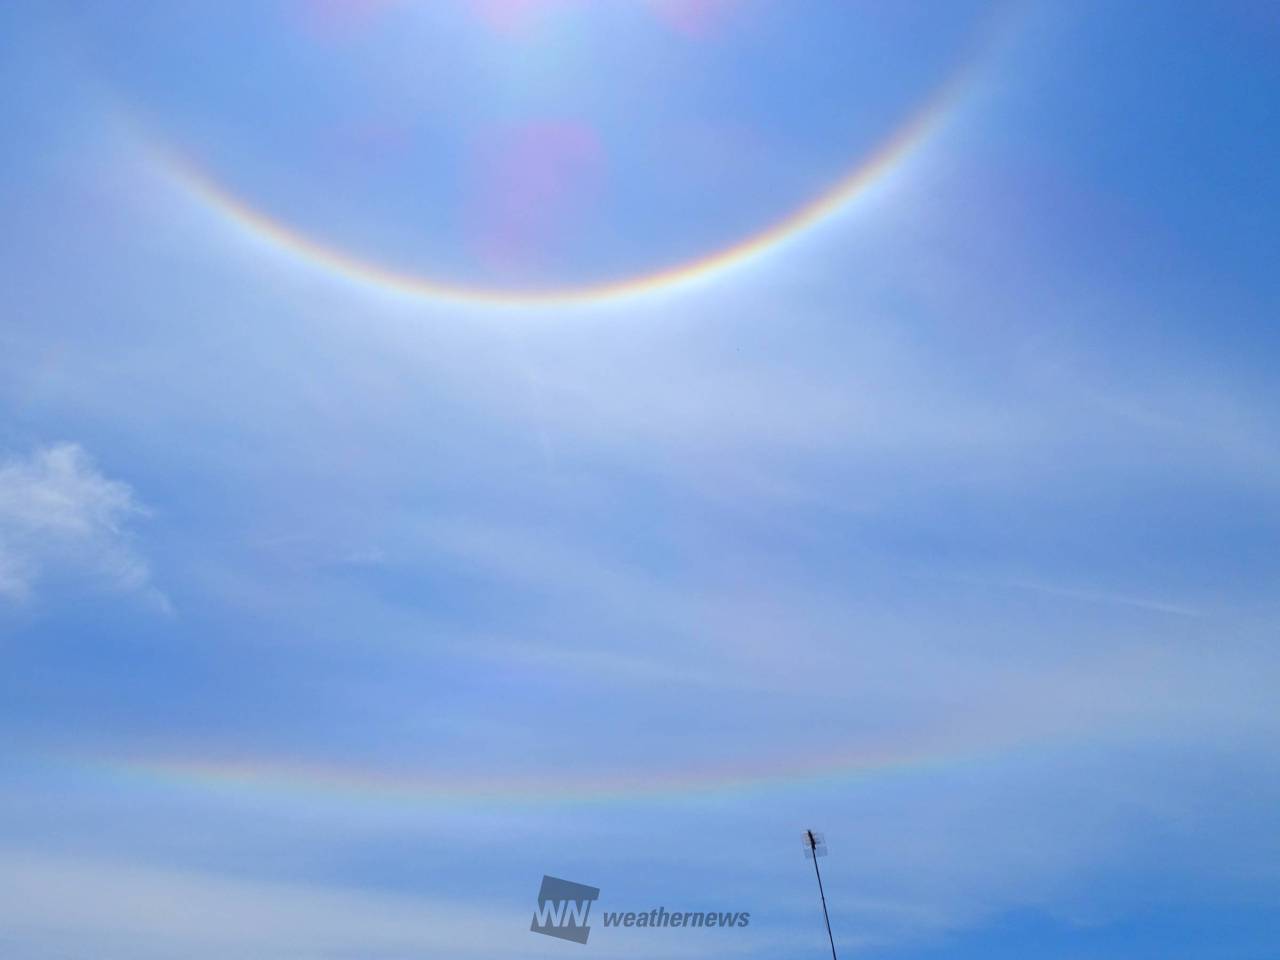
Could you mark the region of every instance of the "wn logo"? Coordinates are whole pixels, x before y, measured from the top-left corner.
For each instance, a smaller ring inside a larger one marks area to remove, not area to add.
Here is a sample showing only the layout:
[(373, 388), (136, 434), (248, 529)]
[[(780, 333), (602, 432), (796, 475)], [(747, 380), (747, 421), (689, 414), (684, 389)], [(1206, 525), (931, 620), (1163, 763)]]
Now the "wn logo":
[(591, 903), (598, 898), (600, 891), (596, 888), (544, 875), (538, 897), (538, 902), (530, 930), (582, 944), (586, 944), (590, 929), (587, 923)]

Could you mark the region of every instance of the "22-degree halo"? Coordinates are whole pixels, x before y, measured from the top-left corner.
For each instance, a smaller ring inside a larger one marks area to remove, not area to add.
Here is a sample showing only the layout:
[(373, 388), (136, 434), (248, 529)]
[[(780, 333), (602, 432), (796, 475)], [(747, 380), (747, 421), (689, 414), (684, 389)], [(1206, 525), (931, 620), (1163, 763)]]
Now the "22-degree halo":
[(752, 235), (699, 257), (638, 274), (586, 284), (527, 288), (506, 288), (451, 282), (389, 266), (316, 238), (272, 217), (228, 188), (191, 159), (162, 144), (152, 143), (153, 155), (167, 175), (187, 193), (245, 235), (268, 244), (334, 276), (389, 293), (428, 300), (503, 307), (558, 307), (611, 301), (689, 285), (754, 262), (801, 236), (809, 229), (838, 214), (899, 165), (934, 131), (959, 97), (973, 68), (971, 58), (878, 146), (824, 192)]

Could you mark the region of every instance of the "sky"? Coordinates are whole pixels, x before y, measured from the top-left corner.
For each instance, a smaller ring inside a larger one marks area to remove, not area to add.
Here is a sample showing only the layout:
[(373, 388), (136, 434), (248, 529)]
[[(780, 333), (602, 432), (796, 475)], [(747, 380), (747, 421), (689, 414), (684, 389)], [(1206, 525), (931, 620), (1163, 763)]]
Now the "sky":
[[(61, 1), (0, 6), (0, 952), (7, 960), (415, 960), (419, 958), (820, 958), (830, 951), (803, 829), (826, 834), (823, 878), (838, 955), (876, 960), (1270, 960), (1280, 947), (1280, 645), (1280, 270), (1280, 14), (1270, 2), (764, 2), (760, 0), (308, 0), (95, 4)], [(601, 888), (585, 947), (529, 932), (544, 874)], [(601, 912), (749, 911), (746, 928), (605, 929)]]

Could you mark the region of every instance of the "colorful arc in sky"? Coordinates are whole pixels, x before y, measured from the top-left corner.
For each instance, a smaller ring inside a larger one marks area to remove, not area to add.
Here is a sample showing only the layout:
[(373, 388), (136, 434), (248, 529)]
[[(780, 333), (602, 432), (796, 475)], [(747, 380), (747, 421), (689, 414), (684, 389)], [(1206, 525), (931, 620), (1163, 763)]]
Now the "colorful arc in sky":
[(153, 144), (153, 152), (164, 172), (184, 191), (247, 236), (266, 243), (332, 275), (395, 294), (424, 299), (506, 307), (566, 306), (614, 300), (691, 284), (756, 261), (842, 211), (903, 162), (936, 129), (958, 99), (972, 70), (972, 59), (964, 65), (891, 134), (827, 190), (753, 235), (701, 256), (644, 273), (581, 285), (517, 289), (456, 283), (400, 269), (361, 256), (310, 235), (271, 216), (225, 186), (193, 160), (165, 146)]
[(932, 737), (912, 743), (873, 746), (836, 755), (771, 766), (726, 766), (675, 771), (665, 770), (608, 775), (587, 775), (569, 772), (532, 778), (489, 779), (378, 770), (371, 768), (259, 758), (222, 759), (166, 757), (98, 758), (77, 762), (77, 768), (96, 775), (147, 788), (193, 789), (209, 793), (411, 805), (464, 803), (478, 805), (528, 805), (570, 803), (602, 803), (731, 794), (810, 783), (836, 783), (915, 772), (926, 772), (998, 757), (1025, 746), (1042, 745), (1069, 732), (1060, 730), (1034, 734), (991, 733)]

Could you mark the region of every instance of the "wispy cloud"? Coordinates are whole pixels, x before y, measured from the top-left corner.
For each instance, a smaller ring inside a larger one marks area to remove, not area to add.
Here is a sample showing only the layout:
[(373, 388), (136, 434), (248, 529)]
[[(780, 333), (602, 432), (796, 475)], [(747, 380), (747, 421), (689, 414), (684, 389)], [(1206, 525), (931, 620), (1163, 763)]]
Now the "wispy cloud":
[(104, 477), (80, 445), (65, 443), (42, 447), (27, 456), (0, 460), (0, 596), (12, 601), (28, 600), (41, 580), (60, 575), (79, 575), (113, 591), (142, 593), (163, 604), (163, 597), (152, 587), (149, 566), (133, 545), (128, 524), (146, 513), (127, 484)]
[[(5, 932), (0, 941), (6, 956), (44, 960), (48, 946), (61, 951), (56, 957), (144, 960), (153, 957), (225, 958), (229, 956), (289, 958), (426, 956), (489, 957), (497, 955), (558, 956), (559, 943), (528, 934), (534, 890), (525, 901), (478, 901), (305, 884), (247, 880), (237, 877), (118, 863), (10, 855), (0, 865), (1, 919)], [(595, 934), (591, 947), (597, 957), (705, 957), (712, 930), (679, 942), (612, 930), (612, 943)], [(762, 947), (761, 938), (737, 937), (716, 955), (733, 955)]]

